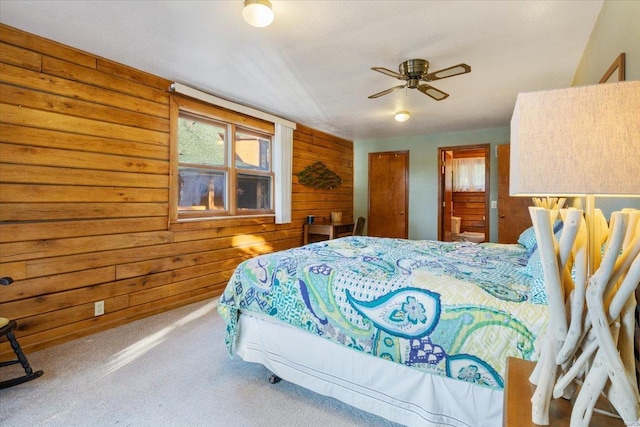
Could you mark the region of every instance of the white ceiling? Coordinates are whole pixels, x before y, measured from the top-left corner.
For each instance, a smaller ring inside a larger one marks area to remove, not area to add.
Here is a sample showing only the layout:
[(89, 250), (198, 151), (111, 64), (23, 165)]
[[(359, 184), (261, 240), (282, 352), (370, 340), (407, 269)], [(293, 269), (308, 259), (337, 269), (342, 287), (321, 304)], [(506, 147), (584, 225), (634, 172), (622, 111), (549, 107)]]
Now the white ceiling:
[[(241, 16), (243, 1), (25, 1), (1, 0), (0, 22), (201, 90), (350, 140), (414, 135), (508, 126), (517, 93), (569, 86), (604, 1), (600, 0), (506, 1), (294, 1), (272, 0), (276, 20), (267, 28), (250, 27)], [(464, 62), (472, 67), (471, 73), (431, 83), (451, 96), (439, 103), (415, 90), (400, 90), (374, 100), (366, 97), (403, 82), (369, 69), (376, 65), (396, 71), (402, 61), (417, 58), (430, 60), (432, 71)], [(406, 123), (396, 123), (392, 117), (395, 110), (409, 110), (413, 117)]]

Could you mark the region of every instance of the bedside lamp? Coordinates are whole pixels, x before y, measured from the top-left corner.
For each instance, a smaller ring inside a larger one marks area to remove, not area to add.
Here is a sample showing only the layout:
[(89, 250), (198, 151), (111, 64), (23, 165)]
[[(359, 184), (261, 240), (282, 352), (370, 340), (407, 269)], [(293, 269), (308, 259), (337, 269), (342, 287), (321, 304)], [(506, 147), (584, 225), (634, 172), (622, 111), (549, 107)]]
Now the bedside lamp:
[[(559, 243), (554, 237), (552, 226), (559, 211), (541, 208), (529, 208), (543, 265), (545, 285), (549, 301), (550, 322), (540, 356), (531, 380), (537, 386), (532, 401), (532, 421), (541, 425), (549, 425), (548, 404), (553, 397), (576, 395), (570, 426), (588, 425), (593, 407), (601, 391), (606, 389), (609, 400), (627, 424), (640, 422), (640, 401), (633, 360), (633, 328), (629, 331), (629, 319), (635, 306), (635, 291), (640, 280), (640, 209), (628, 209), (613, 213), (609, 226), (595, 206), (595, 196), (640, 197), (640, 80), (519, 94), (511, 121), (510, 196), (538, 196), (585, 197), (585, 216), (577, 209), (561, 210), (564, 227)], [(584, 373), (584, 378), (580, 391), (574, 380)], [(606, 241), (606, 251), (601, 257), (601, 247)]]

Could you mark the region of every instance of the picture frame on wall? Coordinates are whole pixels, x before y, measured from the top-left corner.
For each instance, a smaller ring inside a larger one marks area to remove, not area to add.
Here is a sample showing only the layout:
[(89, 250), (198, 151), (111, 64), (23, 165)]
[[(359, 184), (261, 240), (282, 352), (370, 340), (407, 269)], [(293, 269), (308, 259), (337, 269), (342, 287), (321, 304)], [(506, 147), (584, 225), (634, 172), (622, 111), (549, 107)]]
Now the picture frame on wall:
[(625, 53), (623, 52), (618, 56), (600, 80), (599, 83), (607, 83), (614, 82), (625, 81)]

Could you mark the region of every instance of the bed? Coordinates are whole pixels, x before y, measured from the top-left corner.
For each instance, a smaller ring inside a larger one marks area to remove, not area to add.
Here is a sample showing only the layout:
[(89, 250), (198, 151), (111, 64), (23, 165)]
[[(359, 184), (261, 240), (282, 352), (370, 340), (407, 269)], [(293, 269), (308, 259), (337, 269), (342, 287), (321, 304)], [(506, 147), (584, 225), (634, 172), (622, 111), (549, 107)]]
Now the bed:
[(419, 241), (358, 236), (329, 240), (249, 259), (238, 266), (219, 301), (218, 310), (227, 325), (226, 344), (230, 353), (239, 355), (245, 361), (261, 363), (279, 377), (395, 422), (411, 426), (496, 426), (502, 423), (503, 391), (507, 357), (536, 360), (536, 340), (545, 331), (548, 317), (547, 306), (532, 291), (531, 260), (536, 243), (527, 244), (524, 232), (519, 244)]

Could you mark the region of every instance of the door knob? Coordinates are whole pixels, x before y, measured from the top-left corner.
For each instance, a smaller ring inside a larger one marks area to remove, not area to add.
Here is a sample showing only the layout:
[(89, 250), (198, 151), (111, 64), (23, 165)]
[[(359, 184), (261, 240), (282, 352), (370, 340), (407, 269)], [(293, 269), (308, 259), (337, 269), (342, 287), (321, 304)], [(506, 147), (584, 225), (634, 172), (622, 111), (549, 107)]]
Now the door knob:
[(400, 211), (399, 213), (400, 215), (404, 215), (404, 211)]

